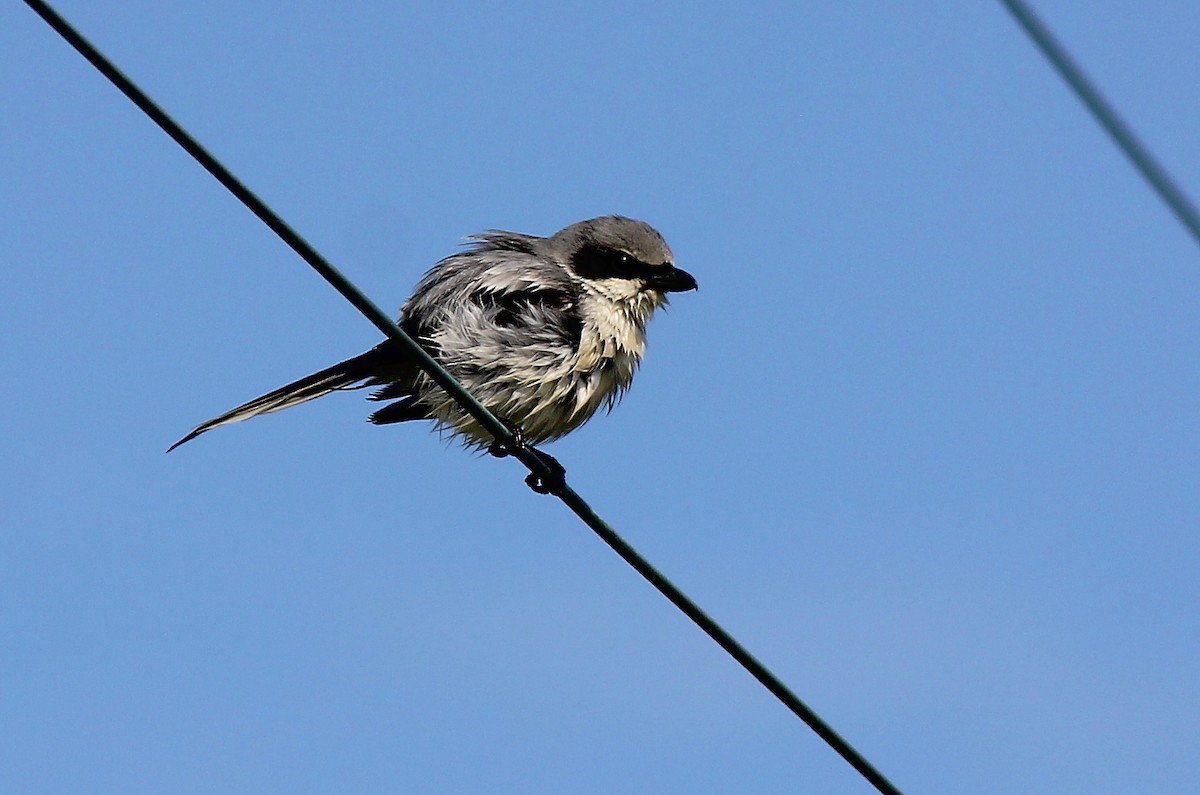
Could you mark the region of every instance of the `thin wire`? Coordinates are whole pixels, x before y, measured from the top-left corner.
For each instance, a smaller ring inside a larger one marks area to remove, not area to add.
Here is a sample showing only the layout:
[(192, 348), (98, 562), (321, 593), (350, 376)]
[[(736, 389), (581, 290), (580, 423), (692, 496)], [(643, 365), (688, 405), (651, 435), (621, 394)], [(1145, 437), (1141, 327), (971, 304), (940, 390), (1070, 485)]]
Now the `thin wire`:
[[(40, 0), (24, 0), (44, 20), (269, 227), (383, 333), (406, 348), (426, 372), (534, 474), (549, 477), (554, 474), (533, 449), (518, 443), (512, 432), (464, 389), (460, 384), (397, 325), (235, 177), (49, 6)], [(771, 672), (632, 547), (573, 490), (565, 484), (554, 494), (610, 547), (749, 672), (880, 792), (886, 795), (900, 795), (900, 791)]]
[(1096, 119), (1193, 236), (1200, 244), (1200, 212), (1119, 115), (1117, 111), (1104, 97), (1052, 33), (1023, 0), (1000, 0)]
[[(445, 390), (495, 438), (510, 445), (514, 440), (510, 430), (475, 399), (435, 360), (306, 241), (202, 146), (49, 6), (37, 0), (27, 0), (27, 4), (139, 108), (340, 293), (384, 334), (401, 345), (439, 386)], [(550, 474), (544, 463), (531, 456), (527, 464), (534, 473)]]
[(880, 792), (886, 795), (901, 795), (901, 791), (768, 669), (632, 547), (574, 491), (568, 487), (558, 497), (578, 516), (611, 548), (689, 618), (774, 695), (860, 774)]

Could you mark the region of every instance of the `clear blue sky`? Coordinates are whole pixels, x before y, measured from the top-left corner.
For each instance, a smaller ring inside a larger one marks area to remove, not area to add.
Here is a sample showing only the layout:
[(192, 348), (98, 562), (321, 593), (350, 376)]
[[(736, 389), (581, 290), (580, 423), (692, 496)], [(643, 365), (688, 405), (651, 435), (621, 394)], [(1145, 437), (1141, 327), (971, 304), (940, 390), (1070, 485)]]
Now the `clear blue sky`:
[[(579, 4), (59, 2), (71, 20), (383, 307), (396, 308), (428, 266), (486, 227), (547, 234), (575, 220), (616, 211), (651, 221), (702, 285), (653, 322), (645, 366), (623, 406), (551, 448), (593, 505), (908, 793), (1194, 793), (1200, 729), (1200, 252), (996, 3)], [(359, 392), (215, 432), (167, 456), (163, 450), (200, 420), (377, 342), (371, 327), (30, 12), (15, 1), (0, 8), (0, 244), (5, 264), (0, 306), (5, 451), (0, 468), (0, 790), (7, 793), (632, 792), (869, 793), (869, 786), (555, 502), (527, 491), (518, 464), (471, 456), (417, 426), (371, 427)], [(1200, 193), (1200, 3), (1058, 2), (1036, 6), (1183, 185)]]

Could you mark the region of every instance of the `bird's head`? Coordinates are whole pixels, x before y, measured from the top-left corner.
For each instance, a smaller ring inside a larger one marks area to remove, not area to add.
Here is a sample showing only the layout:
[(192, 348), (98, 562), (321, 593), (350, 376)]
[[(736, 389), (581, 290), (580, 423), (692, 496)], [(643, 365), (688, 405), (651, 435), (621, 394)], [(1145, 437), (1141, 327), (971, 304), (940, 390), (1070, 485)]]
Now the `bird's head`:
[(639, 302), (647, 299), (655, 306), (665, 302), (666, 293), (698, 289), (694, 276), (675, 266), (672, 252), (660, 233), (644, 222), (620, 216), (605, 216), (570, 225), (548, 239), (555, 252), (572, 273), (596, 292), (612, 300)]

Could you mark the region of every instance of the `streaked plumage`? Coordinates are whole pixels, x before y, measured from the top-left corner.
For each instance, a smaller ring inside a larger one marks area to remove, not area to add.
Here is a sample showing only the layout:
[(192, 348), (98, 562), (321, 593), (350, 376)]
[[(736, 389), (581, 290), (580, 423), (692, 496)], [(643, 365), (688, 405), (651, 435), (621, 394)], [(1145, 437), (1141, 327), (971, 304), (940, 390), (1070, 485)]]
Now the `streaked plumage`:
[[(618, 216), (606, 216), (574, 224), (547, 238), (493, 230), (473, 237), (468, 249), (440, 261), (420, 282), (401, 312), (400, 325), (491, 411), (534, 444), (556, 439), (584, 424), (600, 407), (611, 408), (628, 388), (645, 349), (645, 327), (655, 309), (665, 304), (667, 292), (695, 289), (696, 282), (689, 274), (674, 267), (673, 255), (661, 235), (646, 223)], [(428, 418), (473, 446), (486, 446), (492, 439), (390, 341), (260, 397), (200, 425), (170, 449), (216, 427), (287, 408), (344, 388), (377, 387), (370, 399), (390, 402), (369, 417), (376, 425)]]

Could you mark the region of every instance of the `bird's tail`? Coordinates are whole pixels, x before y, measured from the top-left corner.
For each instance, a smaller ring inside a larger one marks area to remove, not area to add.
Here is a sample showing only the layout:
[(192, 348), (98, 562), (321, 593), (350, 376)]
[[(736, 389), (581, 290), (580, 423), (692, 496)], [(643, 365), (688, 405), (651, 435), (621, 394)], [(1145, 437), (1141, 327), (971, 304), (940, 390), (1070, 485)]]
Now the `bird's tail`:
[(380, 377), (395, 369), (399, 358), (394, 346), (384, 343), (368, 351), (286, 385), (237, 407), (200, 425), (168, 448), (168, 452), (211, 429), (287, 408), (318, 398), (336, 390), (371, 385)]

